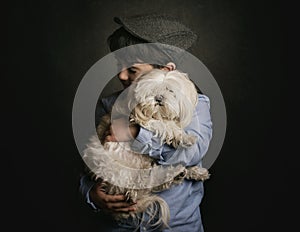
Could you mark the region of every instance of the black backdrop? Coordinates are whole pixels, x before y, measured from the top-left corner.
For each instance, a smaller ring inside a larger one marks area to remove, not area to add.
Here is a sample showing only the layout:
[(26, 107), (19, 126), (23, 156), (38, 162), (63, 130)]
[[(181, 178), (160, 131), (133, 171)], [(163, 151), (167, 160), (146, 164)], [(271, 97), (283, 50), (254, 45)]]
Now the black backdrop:
[(279, 211), (286, 200), (282, 194), (289, 188), (285, 183), (286, 174), (276, 172), (281, 156), (281, 136), (279, 129), (285, 125), (279, 123), (281, 107), (281, 85), (285, 76), (285, 33), (282, 18), (281, 6), (275, 1), (271, 1), (169, 0), (154, 1), (138, 0), (125, 1), (117, 0), (106, 1), (84, 0), (80, 1), (27, 1), (11, 2), (9, 7), (3, 9), (8, 15), (5, 20), (5, 57), (2, 98), (3, 102), (3, 141), (2, 185), (4, 222), (8, 224), (8, 231), (13, 231), (17, 227), (32, 231), (104, 231), (103, 223), (82, 201), (78, 192), (78, 180), (81, 167), (81, 160), (73, 138), (72, 127), (72, 106), (77, 87), (87, 70), (97, 61), (108, 53), (105, 39), (117, 26), (111, 19), (115, 16), (151, 12), (167, 12), (178, 17), (198, 34), (199, 38), (191, 53), (200, 59), (212, 73), (222, 91), (227, 111), (227, 131), (223, 147), (218, 158), (211, 168), (212, 178), (205, 183), (205, 195), (201, 207), (205, 232), (233, 231), (279, 231), (287, 226), (282, 223), (282, 218), (286, 215)]

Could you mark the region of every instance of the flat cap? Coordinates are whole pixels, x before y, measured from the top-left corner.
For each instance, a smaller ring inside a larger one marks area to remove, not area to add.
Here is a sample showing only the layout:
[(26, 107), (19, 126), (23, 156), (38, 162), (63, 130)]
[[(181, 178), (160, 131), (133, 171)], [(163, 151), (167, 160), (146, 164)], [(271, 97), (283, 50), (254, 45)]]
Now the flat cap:
[(190, 29), (171, 16), (165, 15), (151, 14), (153, 15), (139, 15), (128, 17), (114, 17), (114, 21), (123, 27), (127, 31), (131, 34), (139, 38), (151, 43), (159, 43), (171, 45), (186, 50), (191, 47), (196, 40), (198, 36)]

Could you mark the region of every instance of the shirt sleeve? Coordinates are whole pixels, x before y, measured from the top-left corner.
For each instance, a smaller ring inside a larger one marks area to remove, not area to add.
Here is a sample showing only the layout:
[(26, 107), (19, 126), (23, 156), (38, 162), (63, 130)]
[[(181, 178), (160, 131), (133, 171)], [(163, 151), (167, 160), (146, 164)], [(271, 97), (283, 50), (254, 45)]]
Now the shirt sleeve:
[(204, 156), (208, 149), (209, 145), (212, 135), (212, 124), (210, 112), (210, 102), (208, 97), (199, 93), (198, 103), (194, 112), (192, 120), (190, 124), (185, 128), (185, 133), (193, 135), (197, 137), (196, 143), (190, 147), (186, 148), (181, 147), (176, 149), (171, 146), (167, 145), (160, 145), (160, 138), (154, 137), (152, 132), (142, 127), (137, 137), (132, 144), (132, 149), (137, 152), (140, 152), (144, 154), (147, 154), (151, 157), (156, 159), (159, 164), (165, 165), (176, 164), (180, 163), (186, 166), (190, 166), (199, 164)]
[(96, 212), (100, 211), (100, 210), (90, 199), (89, 194), (92, 187), (94, 186), (95, 182), (90, 179), (88, 175), (84, 175), (80, 178), (80, 182), (79, 189), (82, 195), (85, 199), (86, 203)]

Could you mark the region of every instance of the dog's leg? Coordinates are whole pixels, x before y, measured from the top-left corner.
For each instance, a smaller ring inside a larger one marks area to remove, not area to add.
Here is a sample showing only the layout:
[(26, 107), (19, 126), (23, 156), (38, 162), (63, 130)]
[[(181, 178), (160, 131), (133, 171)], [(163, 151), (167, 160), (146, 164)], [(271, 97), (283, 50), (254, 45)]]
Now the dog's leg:
[(165, 123), (167, 128), (166, 135), (167, 140), (171, 141), (172, 146), (175, 148), (179, 147), (177, 146), (185, 147), (189, 147), (195, 144), (197, 138), (196, 136), (187, 134), (176, 122), (172, 121), (166, 121)]
[(193, 167), (189, 167), (185, 170), (187, 170), (186, 179), (192, 179), (198, 181), (203, 181), (209, 179), (210, 175), (207, 169), (205, 168), (201, 168), (197, 166), (191, 166)]
[(151, 119), (147, 122), (143, 122), (143, 126), (154, 133), (154, 136), (156, 136), (160, 138), (162, 142), (172, 146), (176, 149), (178, 146), (187, 147), (192, 146), (196, 141), (196, 136), (186, 134), (184, 130), (177, 125), (179, 124), (173, 121), (164, 121)]
[[(183, 147), (189, 147), (193, 145), (194, 144), (195, 144), (197, 137), (193, 135), (190, 135), (186, 134), (183, 130), (181, 136), (183, 138), (179, 139), (180, 140), (176, 142), (178, 143), (179, 141), (179, 145)], [(176, 138), (175, 139), (176, 141)]]

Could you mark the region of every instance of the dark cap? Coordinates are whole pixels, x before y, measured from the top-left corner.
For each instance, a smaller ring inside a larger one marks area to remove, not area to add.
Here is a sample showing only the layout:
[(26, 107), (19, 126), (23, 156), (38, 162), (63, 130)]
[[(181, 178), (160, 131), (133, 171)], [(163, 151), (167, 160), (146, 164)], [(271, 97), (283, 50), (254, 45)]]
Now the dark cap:
[(151, 43), (159, 43), (171, 45), (186, 50), (191, 47), (196, 40), (197, 36), (193, 31), (181, 23), (177, 20), (167, 15), (158, 15), (143, 15), (128, 17), (115, 17), (114, 21), (120, 25), (131, 34), (139, 38)]

